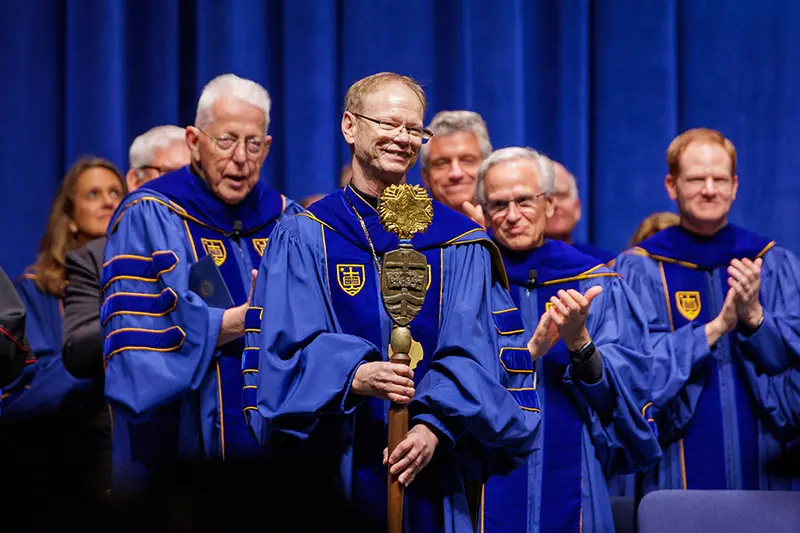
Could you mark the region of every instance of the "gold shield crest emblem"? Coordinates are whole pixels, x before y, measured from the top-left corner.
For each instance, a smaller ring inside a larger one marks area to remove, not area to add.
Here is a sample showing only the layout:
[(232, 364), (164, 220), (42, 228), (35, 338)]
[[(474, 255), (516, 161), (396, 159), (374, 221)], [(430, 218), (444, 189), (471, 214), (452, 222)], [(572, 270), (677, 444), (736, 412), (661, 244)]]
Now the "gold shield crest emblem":
[(221, 266), (225, 261), (227, 253), (224, 244), (221, 240), (201, 238), (201, 243), (206, 254), (211, 256), (217, 266)]
[(337, 281), (341, 289), (350, 296), (354, 296), (360, 292), (365, 282), (365, 270), (364, 265), (358, 264), (337, 264), (336, 270), (337, 276)]
[(268, 238), (253, 238), (253, 245), (256, 250), (260, 256), (263, 256), (264, 251), (268, 241)]
[(407, 326), (420, 311), (423, 306), (430, 276), (425, 256), (414, 249), (402, 247), (385, 253), (381, 278), (381, 291), (386, 309), (394, 321), (401, 326)]
[(687, 320), (691, 321), (698, 317), (701, 309), (700, 295), (698, 291), (676, 291), (675, 296), (676, 302), (676, 306), (681, 315), (685, 317)]

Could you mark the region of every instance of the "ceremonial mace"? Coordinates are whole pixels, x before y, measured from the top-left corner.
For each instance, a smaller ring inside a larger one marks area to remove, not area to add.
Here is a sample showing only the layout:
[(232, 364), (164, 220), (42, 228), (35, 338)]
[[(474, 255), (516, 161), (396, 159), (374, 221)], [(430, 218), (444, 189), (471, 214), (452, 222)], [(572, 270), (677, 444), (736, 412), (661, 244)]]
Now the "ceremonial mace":
[[(414, 234), (426, 231), (433, 218), (433, 206), (426, 190), (416, 185), (401, 184), (388, 186), (382, 193), (378, 207), (381, 223), (386, 230), (396, 234), (400, 240), (398, 248), (385, 254), (381, 274), (381, 292), (384, 306), (393, 323), (390, 341), (390, 363), (412, 365), (411, 349), (414, 342), (408, 326), (423, 306), (429, 281), (429, 272), (425, 256), (414, 249), (410, 241)], [(404, 488), (397, 476), (388, 472), (388, 533), (403, 533)], [(388, 457), (408, 433), (408, 406), (392, 402), (389, 409), (388, 432)]]

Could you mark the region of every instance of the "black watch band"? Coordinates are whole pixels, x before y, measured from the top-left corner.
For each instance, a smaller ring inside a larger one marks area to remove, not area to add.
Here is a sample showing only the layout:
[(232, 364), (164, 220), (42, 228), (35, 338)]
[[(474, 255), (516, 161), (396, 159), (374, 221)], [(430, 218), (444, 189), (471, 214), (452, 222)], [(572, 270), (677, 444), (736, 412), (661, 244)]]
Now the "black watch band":
[(758, 331), (763, 323), (766, 316), (762, 314), (762, 316), (758, 323), (752, 328), (744, 322), (740, 321), (738, 322), (737, 326), (742, 335), (746, 337), (750, 337)]
[(576, 365), (580, 365), (590, 359), (594, 354), (596, 350), (595, 344), (591, 340), (587, 343), (577, 351), (569, 351), (569, 356), (572, 363)]

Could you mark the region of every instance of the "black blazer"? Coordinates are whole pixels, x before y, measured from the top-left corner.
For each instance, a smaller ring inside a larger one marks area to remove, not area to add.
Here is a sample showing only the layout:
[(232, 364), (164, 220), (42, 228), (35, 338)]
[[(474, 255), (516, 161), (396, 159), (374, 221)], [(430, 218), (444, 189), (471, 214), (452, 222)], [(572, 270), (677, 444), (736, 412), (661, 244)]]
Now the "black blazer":
[(100, 322), (100, 309), (102, 302), (102, 289), (100, 285), (104, 250), (106, 239), (104, 237), (93, 240), (83, 247), (66, 254), (66, 270), (68, 283), (64, 298), (63, 343), (63, 364), (72, 375), (78, 378), (94, 378), (100, 380), (104, 379), (103, 350), (103, 334)]
[(26, 309), (14, 286), (7, 276), (4, 270), (0, 267), (0, 388), (7, 386), (20, 375), (24, 367), (26, 359), (31, 355), (25, 339), (25, 327)]

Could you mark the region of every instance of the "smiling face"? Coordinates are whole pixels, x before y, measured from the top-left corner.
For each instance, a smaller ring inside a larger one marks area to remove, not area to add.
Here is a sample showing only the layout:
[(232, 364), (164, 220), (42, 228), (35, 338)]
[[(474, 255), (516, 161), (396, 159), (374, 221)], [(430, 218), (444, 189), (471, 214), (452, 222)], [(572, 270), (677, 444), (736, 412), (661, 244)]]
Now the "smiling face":
[[(223, 96), (215, 101), (210, 108), (213, 121), (201, 131), (193, 126), (187, 127), (187, 143), (194, 163), (214, 194), (227, 204), (236, 204), (242, 201), (258, 182), (262, 165), (269, 151), (272, 138), (265, 135), (266, 122), (264, 111), (241, 100)], [(262, 139), (263, 148), (257, 153), (251, 153), (244, 142), (245, 138)], [(216, 140), (222, 139), (239, 141), (229, 150), (220, 149)]]
[(486, 204), (485, 209), (489, 225), (493, 231), (495, 239), (506, 248), (516, 251), (526, 251), (541, 246), (544, 241), (544, 230), (547, 219), (553, 215), (553, 199), (545, 197), (538, 183), (538, 169), (535, 161), (527, 159), (515, 159), (501, 162), (490, 167), (484, 177)]
[(464, 201), (474, 202), (477, 173), (483, 158), (477, 136), (473, 133), (465, 131), (459, 131), (448, 135), (433, 137), (428, 144), (428, 168), (422, 169), (422, 175), (425, 185), (431, 192), (435, 199), (460, 212)]
[(415, 164), (422, 144), (422, 140), (409, 134), (407, 128), (423, 128), (424, 107), (418, 95), (405, 84), (399, 81), (390, 83), (376, 91), (365, 96), (362, 108), (354, 112), (379, 121), (383, 120), (401, 123), (406, 126), (395, 131), (383, 131), (377, 123), (346, 111), (342, 119), (342, 131), (346, 140), (353, 150), (353, 167), (354, 175), (364, 175), (376, 178), (386, 185), (400, 183), (410, 168)]
[(679, 161), (679, 171), (677, 176), (668, 175), (665, 180), (665, 185), (671, 199), (677, 202), (682, 225), (690, 230), (700, 234), (713, 234), (725, 225), (732, 203), (735, 199), (738, 186), (738, 177), (732, 173), (732, 162), (730, 156), (723, 146), (715, 143), (693, 142), (686, 148)]

